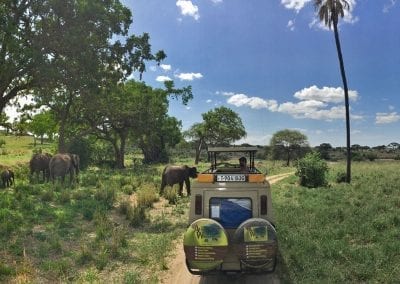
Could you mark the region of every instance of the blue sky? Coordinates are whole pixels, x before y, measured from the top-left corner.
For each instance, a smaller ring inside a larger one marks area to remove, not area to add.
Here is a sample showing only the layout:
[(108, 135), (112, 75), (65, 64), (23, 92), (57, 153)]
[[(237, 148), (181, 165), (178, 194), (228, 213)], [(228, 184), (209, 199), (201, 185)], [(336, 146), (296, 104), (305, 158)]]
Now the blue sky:
[[(323, 27), (316, 18), (312, 0), (121, 0), (126, 5), (132, 9), (133, 21), (130, 32), (136, 34), (146, 32), (150, 34), (153, 51), (163, 49), (168, 56), (161, 66), (149, 64), (143, 78), (146, 83), (154, 87), (162, 87), (164, 80), (174, 80), (178, 87), (192, 85), (194, 98), (186, 107), (179, 101), (171, 99), (169, 114), (182, 121), (184, 131), (202, 119), (201, 114), (220, 106), (226, 106), (239, 113), (247, 132), (247, 137), (237, 142), (268, 146), (271, 136), (277, 131), (288, 128), (298, 130), (307, 136), (312, 147), (326, 142), (334, 146), (345, 146), (344, 98), (333, 32)], [(347, 0), (351, 5), (350, 11), (340, 23), (340, 37), (350, 92), (351, 122), (351, 143), (371, 146), (386, 145), (400, 140), (400, 0)], [(8, 114), (12, 117), (16, 116), (9, 107)]]
[[(171, 99), (170, 114), (183, 121), (183, 130), (202, 120), (201, 114), (220, 106), (227, 106), (240, 115), (247, 132), (247, 137), (239, 142), (247, 142), (252, 144), (267, 145), (273, 133), (286, 128), (298, 130), (304, 133), (313, 147), (326, 142), (334, 146), (345, 146), (344, 103), (342, 85), (333, 32), (322, 27), (316, 18), (312, 0), (271, 0), (267, 1), (245, 0), (125, 0), (124, 4), (133, 10), (133, 21), (131, 32), (138, 34), (146, 31), (150, 34), (153, 50), (163, 49), (168, 56), (160, 67), (149, 65), (143, 79), (147, 84), (161, 88), (163, 80), (173, 79), (177, 86), (192, 85), (194, 98), (187, 106)], [(371, 146), (382, 145), (400, 141), (400, 0), (350, 0), (351, 10), (340, 23), (340, 35), (350, 94), (352, 143)]]

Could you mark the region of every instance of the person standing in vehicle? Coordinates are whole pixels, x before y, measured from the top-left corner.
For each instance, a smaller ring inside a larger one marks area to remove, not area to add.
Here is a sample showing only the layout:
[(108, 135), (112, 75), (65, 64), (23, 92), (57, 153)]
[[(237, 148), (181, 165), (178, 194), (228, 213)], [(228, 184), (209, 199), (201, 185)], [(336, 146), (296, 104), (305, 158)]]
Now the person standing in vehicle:
[(248, 172), (249, 170), (249, 168), (247, 166), (247, 159), (244, 157), (240, 157), (239, 159), (240, 171), (243, 172)]

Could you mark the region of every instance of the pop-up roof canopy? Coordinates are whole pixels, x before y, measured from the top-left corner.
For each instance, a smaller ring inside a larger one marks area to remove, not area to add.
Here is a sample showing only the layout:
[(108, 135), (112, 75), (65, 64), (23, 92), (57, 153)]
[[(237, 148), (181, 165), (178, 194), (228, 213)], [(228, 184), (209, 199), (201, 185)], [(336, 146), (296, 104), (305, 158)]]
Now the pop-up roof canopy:
[(248, 157), (250, 171), (255, 169), (254, 161), (255, 157), (255, 153), (258, 151), (258, 147), (209, 147), (208, 150), (211, 160), (211, 169), (215, 169), (217, 165), (217, 159), (218, 153), (242, 153), (247, 159)]

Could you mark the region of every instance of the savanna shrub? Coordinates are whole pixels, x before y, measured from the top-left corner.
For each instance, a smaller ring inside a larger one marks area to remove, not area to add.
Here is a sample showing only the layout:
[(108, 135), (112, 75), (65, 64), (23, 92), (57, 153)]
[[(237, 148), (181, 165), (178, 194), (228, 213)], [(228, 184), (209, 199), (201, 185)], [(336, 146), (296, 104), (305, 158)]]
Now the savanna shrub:
[(305, 157), (297, 161), (296, 166), (297, 169), (296, 174), (300, 179), (300, 185), (312, 188), (323, 186), (327, 184), (326, 178), (326, 174), (328, 170), (327, 163), (323, 160), (318, 152), (311, 152), (307, 154), (306, 153)]
[(375, 161), (378, 157), (376, 153), (370, 152), (366, 154), (365, 153), (365, 157), (370, 161)]
[(336, 182), (338, 183), (342, 183), (346, 182), (346, 179), (347, 177), (345, 172), (338, 172), (336, 175)]
[(68, 148), (68, 152), (73, 153), (79, 155), (80, 161), (80, 168), (82, 169), (86, 169), (90, 163), (91, 162), (91, 158), (93, 151), (92, 143), (93, 142), (88, 139), (84, 138), (77, 138), (72, 141)]

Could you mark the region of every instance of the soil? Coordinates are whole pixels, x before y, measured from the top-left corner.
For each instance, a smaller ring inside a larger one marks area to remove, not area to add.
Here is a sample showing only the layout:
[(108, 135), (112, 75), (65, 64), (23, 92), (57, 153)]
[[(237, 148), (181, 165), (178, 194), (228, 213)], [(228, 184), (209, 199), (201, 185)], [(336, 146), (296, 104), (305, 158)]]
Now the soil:
[[(269, 274), (255, 275), (234, 275), (230, 276), (222, 275), (204, 276), (192, 275), (188, 270), (185, 263), (185, 257), (183, 247), (183, 237), (177, 240), (175, 252), (171, 257), (169, 264), (169, 269), (163, 273), (160, 277), (162, 284), (220, 284), (246, 283), (250, 284), (264, 283), (277, 284), (281, 282), (277, 272)], [(294, 173), (286, 173), (267, 177), (267, 180), (272, 184), (277, 182), (293, 174)], [(278, 261), (276, 272), (280, 270)]]

